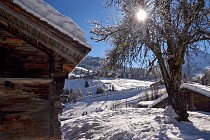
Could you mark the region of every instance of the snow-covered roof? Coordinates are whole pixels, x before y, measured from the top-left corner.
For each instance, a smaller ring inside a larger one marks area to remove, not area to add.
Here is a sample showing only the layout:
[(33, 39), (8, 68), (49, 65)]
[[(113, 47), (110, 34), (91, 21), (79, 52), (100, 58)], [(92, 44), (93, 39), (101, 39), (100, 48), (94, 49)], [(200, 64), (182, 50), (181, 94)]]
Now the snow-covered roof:
[[(181, 85), (181, 89), (184, 88), (191, 90), (195, 92), (199, 93), (208, 97), (210, 97), (210, 86), (201, 85), (196, 83), (191, 84), (189, 83), (184, 83)], [(150, 105), (149, 106), (149, 107), (153, 107), (155, 105), (159, 103), (168, 97), (168, 94), (165, 94), (156, 100)]]
[(75, 69), (77, 70), (81, 70), (86, 72), (90, 71), (88, 72), (93, 72), (90, 70), (86, 69), (82, 67), (77, 66)]
[(138, 105), (143, 106), (148, 106), (154, 103), (154, 101), (140, 101), (138, 104)]
[(168, 94), (167, 93), (163, 95), (159, 98), (153, 102), (153, 103), (148, 106), (150, 108), (159, 103), (168, 97)]
[(33, 15), (37, 17), (41, 20), (46, 22), (50, 25), (57, 29), (61, 32), (67, 35), (73, 39), (73, 40), (77, 41), (83, 45), (89, 48), (93, 48), (87, 43), (84, 32), (80, 29), (76, 23), (69, 18), (61, 14), (56, 10), (42, 0), (13, 0), (14, 3), (18, 5), (25, 10)]
[(210, 66), (207, 66), (203, 69), (207, 70), (210, 70)]
[(197, 92), (208, 97), (210, 97), (210, 86), (202, 85), (194, 83), (193, 84), (187, 83), (183, 83), (181, 86), (181, 88), (185, 88), (191, 90), (195, 92)]

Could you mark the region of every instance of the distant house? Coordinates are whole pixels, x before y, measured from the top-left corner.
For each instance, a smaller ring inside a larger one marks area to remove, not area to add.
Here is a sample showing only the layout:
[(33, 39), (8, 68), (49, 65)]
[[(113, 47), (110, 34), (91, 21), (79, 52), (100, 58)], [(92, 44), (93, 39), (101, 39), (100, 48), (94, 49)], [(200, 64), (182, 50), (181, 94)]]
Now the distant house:
[[(210, 112), (210, 87), (198, 84), (194, 84), (184, 83), (181, 87), (182, 100), (185, 101), (187, 109), (187, 110), (192, 111), (203, 111)], [(158, 99), (152, 104), (148, 107), (161, 108), (165, 108), (168, 104), (168, 94), (165, 94)]]
[(58, 95), (62, 93), (64, 82), (68, 75), (86, 56), (90, 52), (92, 48), (87, 42), (83, 31), (70, 19), (62, 15), (42, 0), (1, 0), (0, 3), (0, 139), (61, 139), (60, 127), (57, 116), (61, 108)]

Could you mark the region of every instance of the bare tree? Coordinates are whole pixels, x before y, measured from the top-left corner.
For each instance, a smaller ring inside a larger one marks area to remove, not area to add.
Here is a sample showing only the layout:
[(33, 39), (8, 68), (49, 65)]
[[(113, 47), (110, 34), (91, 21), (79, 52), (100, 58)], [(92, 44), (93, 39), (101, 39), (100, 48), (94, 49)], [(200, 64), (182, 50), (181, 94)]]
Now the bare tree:
[[(183, 121), (188, 121), (188, 115), (185, 104), (182, 100), (180, 92), (180, 88), (182, 77), (182, 66), (185, 62), (184, 57), (188, 49), (195, 51), (200, 49), (201, 46), (205, 47), (209, 46), (210, 34), (210, 2), (202, 0), (108, 0), (107, 2), (108, 6), (115, 5), (119, 11), (121, 9), (121, 19), (117, 20), (116, 24), (110, 25), (111, 24), (104, 25), (97, 21), (93, 21), (92, 39), (96, 41), (106, 40), (112, 43), (114, 47), (108, 52), (107, 59), (110, 65), (122, 65), (125, 60), (129, 58), (130, 61), (135, 61), (139, 63), (145, 62), (150, 68), (157, 62), (159, 65), (164, 81), (169, 98), (169, 103), (180, 117), (176, 120)], [(136, 14), (140, 8), (146, 11), (147, 17), (145, 21), (140, 21), (136, 18)]]

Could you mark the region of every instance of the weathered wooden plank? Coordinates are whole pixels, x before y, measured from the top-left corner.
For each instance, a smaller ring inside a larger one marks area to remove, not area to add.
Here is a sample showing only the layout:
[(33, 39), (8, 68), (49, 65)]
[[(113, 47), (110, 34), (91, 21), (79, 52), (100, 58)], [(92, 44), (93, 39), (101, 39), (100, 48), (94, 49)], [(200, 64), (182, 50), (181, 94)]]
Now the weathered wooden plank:
[[(19, 90), (15, 90), (3, 89), (4, 85), (0, 83), (0, 100), (1, 98), (0, 107), (0, 115), (1, 113), (0, 120), (0, 138), (3, 139), (37, 139), (37, 140), (41, 139), (45, 140), (46, 139), (55, 138), (60, 139), (60, 134), (55, 132), (54, 126), (56, 125), (59, 128), (57, 125), (58, 121), (53, 118), (58, 114), (54, 114), (54, 103), (52, 105), (52, 101), (54, 102), (54, 99), (49, 98), (51, 95), (55, 89), (53, 82), (49, 78), (48, 80), (44, 79), (33, 79), (32, 83), (28, 81), (29, 79), (23, 79), (7, 78), (7, 80), (20, 80), (19, 82), (17, 81), (18, 88), (25, 88), (26, 85), (29, 88), (35, 88), (44, 87), (49, 89), (45, 94), (49, 94), (47, 99), (42, 98), (42, 96), (31, 94), (25, 94), (19, 93)], [(37, 81), (44, 81), (44, 84), (36, 84)], [(50, 126), (50, 120), (53, 120), (52, 123)], [(0, 81), (6, 79), (2, 77)]]
[[(75, 52), (82, 56), (84, 56), (88, 53), (83, 51), (82, 51), (72, 46), (72, 39), (71, 42), (68, 42), (68, 39), (63, 37), (66, 35), (64, 35), (57, 30), (58, 29), (52, 30), (54, 28), (49, 28), (49, 27), (45, 25), (45, 26), (38, 24), (38, 22), (34, 23), (33, 20), (33, 18), (28, 16), (27, 13), (24, 13), (18, 9), (12, 8), (14, 9), (11, 9), (5, 6), (1, 6), (1, 8), (18, 18), (25, 22), (27, 24), (41, 32), (44, 33), (48, 34), (49, 36), (53, 38), (58, 42), (64, 46), (68, 46), (69, 48), (70, 49)], [(85, 47), (83, 47), (90, 51), (92, 49)], [(16, 12), (12, 10), (16, 10), (18, 12)], [(17, 13), (21, 13), (22, 14), (17, 14)], [(11, 7), (13, 6), (11, 5), (10, 5)], [(78, 45), (81, 46), (83, 45)]]
[[(21, 29), (20, 30), (18, 26), (14, 24), (9, 21), (7, 21), (10, 25), (19, 31), (19, 32), (18, 36), (25, 37), (24, 39), (23, 37), (24, 41), (31, 43), (29, 41), (31, 40), (27, 39), (27, 37), (30, 38), (36, 39), (37, 41), (41, 43), (45, 46), (51, 49), (57, 53), (58, 54), (62, 56), (71, 62), (76, 63), (74, 64), (78, 64), (79, 62), (79, 60), (74, 58), (74, 57), (61, 50), (60, 49), (53, 46), (50, 43), (46, 42), (40, 38), (39, 37), (27, 32), (27, 31)], [(2, 18), (3, 17), (0, 17), (0, 21)], [(26, 38), (27, 40), (27, 41), (25, 40)], [(22, 32), (22, 36), (21, 34)]]
[(29, 83), (33, 84), (31, 83), (36, 84), (48, 84), (52, 82), (53, 80), (52, 79), (38, 78), (0, 78), (0, 84), (4, 84), (4, 81), (10, 81), (16, 84), (16, 83), (21, 84), (31, 84)]
[[(28, 31), (27, 29), (26, 31), (32, 34), (37, 37), (41, 37), (39, 35), (39, 31), (36, 30), (38, 29), (36, 29), (31, 26), (26, 26), (28, 27)], [(18, 20), (19, 20), (19, 19), (18, 18)]]
[(43, 39), (44, 41), (49, 42), (49, 37), (45, 34), (44, 34), (41, 32), (39, 32), (39, 37)]
[(2, 61), (2, 65), (3, 65), (3, 61), (7, 61), (7, 63), (5, 62), (4, 66), (5, 68), (0, 70), (3, 71), (0, 73), (5, 73), (6, 70), (8, 76), (9, 75), (15, 77), (49, 77), (49, 55), (30, 45), (18, 46), (10, 45), (6, 45), (5, 48), (0, 48), (0, 52), (5, 55), (4, 59), (2, 54), (2, 56), (0, 62)]
[(16, 38), (12, 37), (14, 38), (8, 37), (6, 38), (0, 38), (0, 42), (3, 43), (7, 44), (11, 44), (24, 45), (22, 44), (27, 43), (25, 42), (21, 39)]

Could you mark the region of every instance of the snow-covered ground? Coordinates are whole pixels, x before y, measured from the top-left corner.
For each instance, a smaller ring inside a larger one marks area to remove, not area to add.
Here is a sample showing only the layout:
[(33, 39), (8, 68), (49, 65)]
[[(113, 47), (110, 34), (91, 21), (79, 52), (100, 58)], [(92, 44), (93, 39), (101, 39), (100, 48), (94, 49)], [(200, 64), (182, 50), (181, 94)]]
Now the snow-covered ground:
[[(144, 98), (145, 100), (145, 94), (146, 94), (150, 95), (155, 91), (151, 90), (148, 91), (149, 87), (149, 85), (153, 83), (154, 82), (136, 80), (124, 79), (109, 79), (89, 80), (89, 83), (90, 87), (86, 88), (85, 87), (85, 80), (83, 79), (75, 79), (73, 80), (66, 80), (65, 83), (64, 89), (77, 89), (79, 88), (83, 93), (83, 97), (76, 103), (66, 103), (64, 106), (63, 113), (58, 117), (62, 120), (73, 118), (87, 114), (100, 111), (102, 110), (111, 109), (122, 107), (130, 106), (131, 104), (135, 102), (137, 103), (140, 99)], [(98, 85), (103, 85), (108, 87), (104, 87), (105, 89), (104, 93), (100, 94), (96, 94), (91, 96), (87, 96), (86, 92), (93, 91), (95, 90), (93, 89), (98, 87)], [(110, 85), (114, 85), (115, 89), (114, 91), (109, 91), (109, 87)], [(164, 89), (159, 90), (164, 92)], [(144, 90), (147, 89), (147, 91)]]
[(105, 79), (101, 79), (103, 80), (99, 80), (103, 83), (108, 83), (112, 84), (115, 88), (115, 90), (119, 91), (123, 90), (134, 89), (134, 88), (147, 87), (154, 82), (146, 81), (139, 80), (127, 79), (115, 79), (111, 80)]
[(62, 126), (63, 137), (68, 140), (88, 139), (95, 140), (110, 140), (108, 139), (115, 140), (168, 140), (168, 139), (175, 140), (210, 140), (210, 113), (202, 112), (189, 112), (190, 115), (189, 118), (192, 122), (183, 122), (179, 123), (168, 114), (172, 114), (166, 110), (165, 114), (163, 109), (136, 108), (121, 108), (116, 110), (107, 110), (102, 112), (89, 114), (85, 116), (82, 116), (64, 121), (61, 122)]
[[(189, 112), (190, 116), (189, 118), (192, 123), (186, 122), (182, 122), (180, 123), (171, 117), (172, 113), (170, 111), (162, 109), (144, 108), (131, 108), (133, 102), (138, 103), (141, 99), (145, 99), (145, 95), (150, 95), (156, 92), (155, 90), (149, 87), (152, 82), (136, 80), (122, 79), (101, 79), (97, 80), (93, 80), (89, 83), (92, 88), (98, 84), (107, 85), (107, 90), (110, 85), (114, 85), (115, 91), (106, 92), (106, 94), (102, 94), (89, 96), (85, 96), (76, 103), (66, 103), (64, 106), (63, 113), (58, 117), (61, 121), (61, 127), (63, 134), (63, 138), (68, 140), (87, 139), (95, 140), (98, 139), (128, 140), (132, 139), (137, 140), (165, 140), (169, 139), (176, 140), (182, 139), (187, 140), (195, 140), (200, 139), (206, 140), (210, 139), (210, 113), (202, 112)], [(66, 80), (65, 88), (69, 89), (76, 85), (83, 89), (85, 82), (78, 78), (77, 80)], [(158, 92), (163, 94), (167, 91), (162, 87)], [(154, 102), (146, 102), (150, 104)]]
[[(141, 90), (149, 87), (153, 82), (148, 81), (136, 80), (126, 79), (122, 79), (116, 78), (118, 79), (109, 78), (111, 79), (103, 78), (105, 79), (91, 80), (93, 79), (88, 80), (89, 86), (88, 88), (85, 88), (85, 79), (66, 79), (64, 87), (64, 89), (79, 89), (83, 92), (83, 96), (87, 96), (88, 94), (86, 93), (95, 91), (97, 90), (90, 87), (93, 87), (98, 88), (96, 87), (101, 86), (103, 87), (105, 91), (112, 90), (112, 87), (114, 87), (114, 91), (118, 92), (121, 91), (125, 91), (137, 89), (141, 89)], [(93, 94), (93, 95), (97, 93), (94, 92)]]

